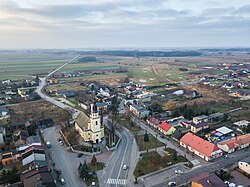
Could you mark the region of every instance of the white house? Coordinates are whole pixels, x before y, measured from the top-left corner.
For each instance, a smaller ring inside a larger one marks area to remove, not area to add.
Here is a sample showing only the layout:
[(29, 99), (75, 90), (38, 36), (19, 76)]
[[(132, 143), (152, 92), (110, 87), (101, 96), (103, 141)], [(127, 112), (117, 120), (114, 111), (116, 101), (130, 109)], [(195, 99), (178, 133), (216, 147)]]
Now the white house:
[(246, 120), (242, 120), (234, 123), (233, 124), (239, 127), (247, 127), (248, 126), (250, 122)]
[(247, 159), (243, 159), (243, 160), (238, 162), (238, 167), (243, 171), (250, 175), (250, 158), (245, 158)]
[(30, 163), (34, 161), (45, 161), (46, 159), (45, 154), (43, 149), (36, 149), (32, 148), (27, 150), (22, 154), (22, 162), (23, 166)]

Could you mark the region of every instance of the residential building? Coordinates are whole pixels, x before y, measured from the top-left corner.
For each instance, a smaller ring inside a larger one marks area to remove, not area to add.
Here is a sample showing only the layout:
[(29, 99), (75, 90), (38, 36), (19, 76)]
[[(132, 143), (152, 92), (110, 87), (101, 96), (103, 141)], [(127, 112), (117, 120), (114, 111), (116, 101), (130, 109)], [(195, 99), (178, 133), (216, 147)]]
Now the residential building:
[(0, 144), (3, 144), (5, 141), (6, 131), (4, 127), (0, 127)]
[(194, 124), (198, 124), (203, 122), (207, 122), (208, 120), (208, 116), (204, 115), (199, 116), (193, 117), (193, 122)]
[(85, 113), (81, 112), (77, 117), (75, 121), (75, 128), (79, 133), (85, 141), (91, 141), (95, 143), (97, 143), (101, 142), (104, 137), (104, 127), (105, 126), (101, 125), (99, 113), (97, 109), (97, 107), (95, 103), (91, 105), (91, 112), (90, 116), (87, 116)]
[(46, 158), (45, 153), (43, 149), (38, 148), (38, 146), (31, 146), (27, 148), (26, 148), (24, 152), (21, 157), (22, 157), (22, 164), (23, 166), (28, 164), (34, 161), (46, 161)]
[(206, 122), (201, 122), (197, 124), (193, 123), (191, 125), (191, 132), (196, 133), (205, 129), (208, 129), (209, 128), (209, 124)]
[(250, 143), (250, 134), (244, 134), (246, 135), (237, 136), (227, 140), (220, 142), (219, 142), (217, 146), (224, 151), (228, 153), (231, 153), (236, 151), (237, 150), (238, 150), (248, 147)]
[(63, 96), (63, 97), (67, 98), (71, 98), (76, 96), (76, 93), (73, 91), (68, 91), (64, 93)]
[(170, 135), (173, 134), (173, 133), (176, 129), (169, 124), (165, 122), (163, 122), (159, 125), (158, 129), (159, 131), (166, 135)]
[(208, 121), (214, 122), (219, 121), (221, 121), (224, 117), (225, 114), (220, 112), (216, 113), (214, 113), (209, 115), (208, 117)]
[(173, 139), (174, 140), (178, 142), (179, 142), (183, 134), (182, 133), (179, 129), (175, 131), (174, 132), (171, 136)]
[(222, 156), (223, 152), (214, 144), (207, 141), (197, 136), (192, 133), (189, 132), (183, 136), (180, 140), (180, 145), (202, 158), (207, 161), (209, 161), (215, 158)]
[(32, 169), (24, 173), (22, 173), (20, 177), (25, 187), (43, 186), (56, 187), (56, 184), (55, 184), (52, 176), (50, 172), (48, 167), (47, 166), (43, 166), (41, 167), (37, 167), (39, 168)]
[(190, 178), (191, 183), (191, 187), (227, 187), (227, 185), (216, 175), (214, 173), (210, 174), (206, 172), (207, 173), (203, 173), (191, 179)]
[(146, 120), (149, 125), (157, 129), (160, 124), (160, 121), (154, 117), (150, 117)]
[(233, 123), (235, 125), (242, 128), (243, 127), (247, 127), (248, 126), (250, 122), (246, 120), (243, 120)]
[(242, 160), (238, 162), (238, 165), (239, 169), (240, 169), (245, 172), (249, 175), (250, 175), (250, 158), (249, 157), (247, 158)]
[(9, 117), (8, 112), (9, 114), (9, 111), (7, 107), (5, 106), (0, 106), (0, 119)]
[(10, 152), (3, 153), (2, 156), (2, 165), (5, 166), (11, 164), (13, 161), (13, 155), (12, 151), (8, 151)]
[(134, 104), (131, 104), (130, 107), (130, 111), (139, 118), (143, 118), (142, 119), (149, 116), (150, 111), (146, 109), (142, 106)]

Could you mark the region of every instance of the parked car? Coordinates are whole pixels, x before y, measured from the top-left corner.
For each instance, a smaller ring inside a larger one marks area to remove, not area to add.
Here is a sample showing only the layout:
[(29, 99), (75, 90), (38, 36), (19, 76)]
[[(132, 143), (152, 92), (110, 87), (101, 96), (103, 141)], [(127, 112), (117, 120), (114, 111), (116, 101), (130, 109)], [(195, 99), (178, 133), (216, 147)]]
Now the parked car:
[(63, 186), (65, 183), (65, 182), (64, 178), (62, 178), (61, 177), (60, 182)]
[(183, 174), (183, 171), (181, 170), (175, 170), (175, 173), (178, 174)]
[(168, 186), (176, 186), (176, 183), (173, 181), (172, 181), (168, 183)]
[(64, 143), (61, 139), (61, 141), (59, 141), (59, 143), (62, 147), (64, 144)]

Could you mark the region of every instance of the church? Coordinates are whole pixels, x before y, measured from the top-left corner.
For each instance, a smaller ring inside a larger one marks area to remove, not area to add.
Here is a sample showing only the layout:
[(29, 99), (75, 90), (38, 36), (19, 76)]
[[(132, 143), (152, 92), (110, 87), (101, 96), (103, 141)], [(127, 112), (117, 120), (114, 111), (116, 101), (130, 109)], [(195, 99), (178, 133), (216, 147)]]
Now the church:
[(104, 127), (105, 126), (101, 125), (100, 117), (99, 113), (97, 109), (96, 103), (92, 104), (91, 105), (91, 112), (89, 116), (82, 112), (78, 115), (75, 121), (75, 130), (79, 132), (79, 133), (86, 142), (89, 141), (94, 141), (92, 142), (97, 143), (101, 142), (104, 137)]

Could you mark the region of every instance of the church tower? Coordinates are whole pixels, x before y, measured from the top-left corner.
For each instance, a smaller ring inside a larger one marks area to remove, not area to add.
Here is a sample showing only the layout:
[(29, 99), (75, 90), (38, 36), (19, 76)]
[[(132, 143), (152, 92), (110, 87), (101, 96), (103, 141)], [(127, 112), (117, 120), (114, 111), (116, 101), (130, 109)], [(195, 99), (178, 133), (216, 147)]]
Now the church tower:
[(90, 121), (90, 130), (92, 131), (93, 135), (92, 139), (96, 142), (94, 143), (96, 143), (100, 142), (102, 137), (101, 136), (101, 128), (100, 117), (99, 113), (97, 109), (96, 103), (94, 101), (94, 104), (91, 104), (91, 108)]

